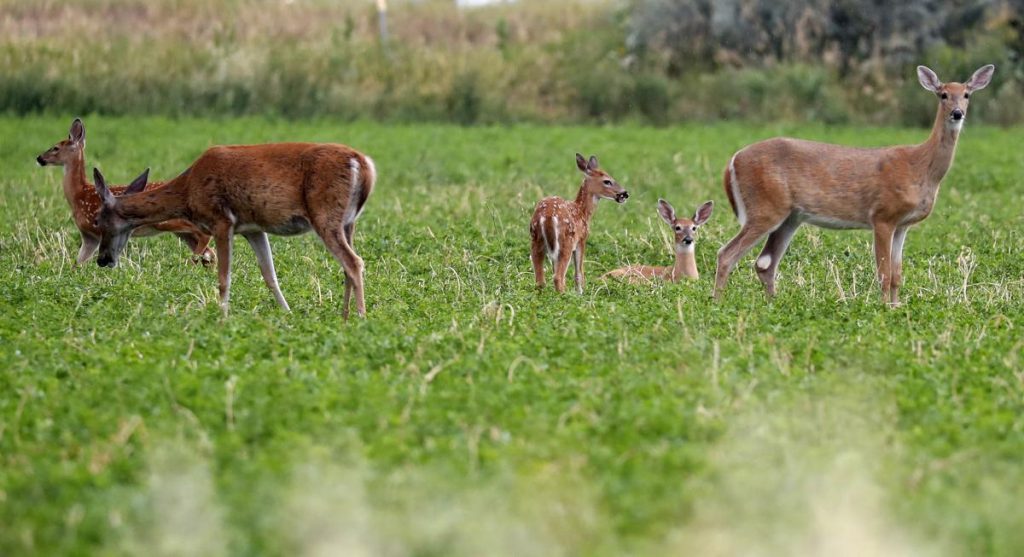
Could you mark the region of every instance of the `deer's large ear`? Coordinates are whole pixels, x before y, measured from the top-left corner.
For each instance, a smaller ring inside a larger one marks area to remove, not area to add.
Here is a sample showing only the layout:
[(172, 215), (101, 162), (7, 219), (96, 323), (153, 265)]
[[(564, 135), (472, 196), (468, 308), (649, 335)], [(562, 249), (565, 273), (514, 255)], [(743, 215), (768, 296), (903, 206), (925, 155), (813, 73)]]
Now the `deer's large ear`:
[(94, 168), (94, 186), (104, 206), (113, 207), (117, 201), (114, 196), (110, 191), (104, 177), (98, 168)]
[(148, 175), (151, 169), (146, 168), (140, 175), (133, 180), (125, 190), (122, 195), (125, 195), (138, 193), (144, 190), (148, 181)]
[(81, 119), (77, 118), (72, 123), (69, 132), (69, 140), (77, 144), (83, 142), (85, 138), (85, 130), (84, 125)]
[(576, 162), (578, 169), (582, 172), (587, 173), (587, 162), (585, 158), (581, 154), (577, 153), (576, 156)]
[(942, 84), (935, 72), (926, 66), (921, 65), (917, 67), (917, 73), (919, 81), (922, 87), (936, 94), (942, 86)]
[(695, 225), (699, 226), (705, 223), (711, 216), (713, 209), (713, 201), (708, 201), (698, 208), (693, 219)]
[(966, 85), (967, 91), (976, 91), (985, 88), (990, 82), (995, 70), (995, 65), (989, 64), (976, 70)]
[(591, 155), (587, 164), (587, 168), (588, 172), (592, 172), (597, 170), (599, 168), (599, 164), (596, 155)]
[(672, 225), (676, 219), (675, 211), (671, 204), (663, 199), (659, 199), (658, 204), (658, 214), (670, 225)]

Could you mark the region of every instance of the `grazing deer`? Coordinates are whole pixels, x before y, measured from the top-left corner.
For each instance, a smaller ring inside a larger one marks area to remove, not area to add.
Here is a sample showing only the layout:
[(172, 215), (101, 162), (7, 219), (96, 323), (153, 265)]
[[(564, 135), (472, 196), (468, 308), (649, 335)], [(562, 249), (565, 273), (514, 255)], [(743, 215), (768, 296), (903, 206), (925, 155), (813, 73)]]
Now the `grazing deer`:
[(115, 267), (129, 234), (138, 227), (175, 218), (186, 218), (214, 237), (217, 250), (220, 304), (226, 312), (229, 299), (232, 245), (234, 234), (242, 234), (254, 250), (263, 278), (279, 305), (287, 311), (289, 307), (279, 288), (267, 234), (294, 235), (314, 230), (341, 265), (346, 276), (343, 315), (347, 320), (351, 296), (355, 294), (357, 314), (364, 317), (363, 261), (353, 249), (354, 226), (376, 182), (376, 169), (370, 158), (344, 145), (307, 143), (281, 143), (275, 144), (212, 147), (204, 152), (187, 170), (161, 188), (119, 197), (112, 196), (99, 171), (95, 170), (96, 188), (103, 204), (96, 221), (102, 233), (98, 265)]
[[(85, 128), (81, 120), (76, 118), (71, 125), (68, 138), (59, 142), (36, 158), (39, 166), (56, 165), (64, 167), (63, 189), (66, 198), (71, 207), (74, 221), (81, 234), (81, 245), (76, 261), (78, 265), (85, 263), (99, 247), (100, 231), (95, 225), (95, 219), (101, 204), (93, 185), (86, 181), (85, 160)], [(134, 236), (147, 236), (165, 232), (172, 232), (185, 242), (195, 255), (196, 260), (208, 265), (213, 260), (214, 252), (208, 246), (210, 237), (204, 234), (193, 224), (181, 219), (173, 219), (140, 228), (134, 232)], [(130, 187), (116, 186), (109, 189), (116, 195), (123, 195)], [(133, 184), (136, 188), (145, 186), (148, 175), (139, 177)], [(162, 181), (148, 184), (148, 190), (163, 186)]]
[(663, 267), (640, 265), (632, 265), (605, 273), (604, 277), (622, 278), (631, 283), (649, 282), (655, 279), (677, 282), (683, 278), (698, 279), (699, 275), (695, 260), (695, 235), (698, 228), (710, 218), (713, 208), (713, 201), (708, 201), (698, 208), (692, 219), (678, 219), (674, 209), (666, 200), (658, 199), (658, 214), (672, 227), (675, 237), (675, 264), (670, 267)]
[(550, 259), (553, 265), (553, 280), (556, 291), (565, 292), (565, 275), (571, 257), (574, 264), (574, 279), (577, 293), (582, 294), (584, 283), (584, 256), (586, 243), (589, 233), (589, 222), (600, 198), (613, 199), (620, 204), (626, 201), (628, 194), (610, 175), (600, 169), (596, 156), (590, 156), (589, 161), (577, 152), (576, 157), (577, 167), (585, 176), (574, 202), (570, 202), (556, 196), (544, 198), (537, 204), (530, 226), (532, 245), (531, 256), (538, 288), (544, 288), (544, 256)]
[(920, 84), (937, 96), (938, 108), (930, 137), (923, 144), (869, 149), (848, 147), (786, 138), (774, 138), (750, 145), (733, 155), (724, 173), (724, 189), (742, 228), (738, 234), (719, 251), (714, 296), (719, 297), (735, 264), (754, 245), (767, 235), (767, 240), (754, 266), (769, 296), (774, 296), (776, 271), (797, 228), (804, 223), (835, 229), (873, 228), (877, 276), (884, 301), (896, 306), (902, 278), (902, 254), (908, 228), (926, 218), (931, 212), (942, 180), (952, 164), (958, 137), (966, 118), (970, 94), (988, 86), (994, 71), (994, 65), (986, 65), (975, 72), (967, 83), (942, 83), (931, 69), (918, 65), (917, 73)]

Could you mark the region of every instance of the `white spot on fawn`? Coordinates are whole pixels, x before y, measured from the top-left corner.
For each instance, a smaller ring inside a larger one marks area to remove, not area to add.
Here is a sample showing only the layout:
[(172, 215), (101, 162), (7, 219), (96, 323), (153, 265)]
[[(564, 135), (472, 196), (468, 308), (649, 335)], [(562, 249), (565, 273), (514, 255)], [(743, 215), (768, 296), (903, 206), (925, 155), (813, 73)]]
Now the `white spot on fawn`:
[(772, 258), (770, 254), (760, 255), (756, 261), (756, 267), (760, 270), (767, 270), (770, 266), (772, 262)]
[(559, 246), (558, 231), (559, 227), (558, 216), (552, 217), (553, 227), (552, 226), (554, 237), (554, 245), (548, 253), (548, 257), (553, 261), (555, 261), (559, 253)]

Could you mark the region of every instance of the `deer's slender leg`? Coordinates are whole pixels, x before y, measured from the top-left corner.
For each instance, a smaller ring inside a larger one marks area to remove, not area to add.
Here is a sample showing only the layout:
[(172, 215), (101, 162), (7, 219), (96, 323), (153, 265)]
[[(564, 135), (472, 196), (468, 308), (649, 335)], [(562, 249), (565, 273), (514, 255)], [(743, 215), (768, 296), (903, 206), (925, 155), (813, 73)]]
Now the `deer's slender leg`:
[(903, 250), (906, 237), (909, 227), (906, 226), (896, 227), (893, 238), (892, 247), (892, 268), (890, 294), (890, 303), (897, 306), (900, 302), (899, 297), (899, 290), (902, 284), (902, 268)]
[(176, 232), (175, 235), (188, 246), (194, 255), (193, 262), (201, 263), (205, 266), (213, 262), (215, 255), (213, 250), (208, 247), (210, 237), (204, 234), (189, 232)]
[[(346, 275), (346, 283), (350, 282), (355, 298), (357, 314), (361, 317), (365, 317), (365, 306), (363, 286), (363, 276), (364, 262), (355, 252), (349, 244), (341, 226), (333, 226), (331, 222), (340, 222), (340, 218), (332, 220), (329, 216), (315, 219), (313, 223), (314, 228), (328, 249), (335, 257), (341, 265)], [(347, 321), (349, 314), (349, 304), (344, 304), (343, 309), (343, 318)]]
[(760, 254), (755, 262), (755, 267), (758, 277), (764, 285), (768, 297), (774, 297), (776, 293), (775, 282), (779, 265), (786, 252), (795, 233), (801, 224), (797, 216), (791, 215), (780, 227), (770, 233)]
[(894, 235), (894, 226), (884, 222), (874, 222), (874, 250), (876, 258), (877, 277), (881, 289), (883, 301), (888, 303), (890, 298), (892, 271), (892, 247)]
[(230, 294), (231, 276), (231, 260), (234, 226), (228, 223), (220, 226), (215, 230), (214, 237), (216, 246), (218, 265), (219, 294), (221, 309), (227, 312)]
[(534, 269), (536, 285), (538, 289), (542, 289), (545, 283), (544, 274), (545, 255), (542, 240), (534, 239), (531, 244), (531, 259)]
[(272, 253), (267, 234), (263, 232), (244, 233), (243, 236), (247, 239), (254, 252), (262, 275), (266, 284), (273, 294), (278, 304), (286, 311), (291, 311), (289, 306), (280, 290), (276, 274)]
[[(353, 221), (343, 226), (343, 230), (346, 240), (351, 248), (354, 250), (354, 243), (355, 221)], [(346, 272), (345, 280), (345, 284), (343, 308), (348, 308), (350, 305), (351, 296), (353, 289), (352, 281), (349, 278)], [(347, 319), (347, 311), (345, 315)]]
[(730, 273), (739, 259), (763, 237), (777, 227), (779, 223), (766, 224), (762, 222), (756, 222), (749, 219), (738, 234), (729, 242), (719, 250), (715, 286), (713, 295), (715, 299), (719, 298), (726, 285)]
[(565, 278), (570, 260), (570, 251), (563, 249), (558, 255), (556, 260), (554, 263), (553, 279), (556, 291), (560, 293), (565, 292)]
[(584, 273), (584, 265), (585, 243), (584, 241), (580, 241), (573, 253), (574, 273), (574, 280), (576, 288), (578, 294), (582, 294), (583, 292), (585, 278)]

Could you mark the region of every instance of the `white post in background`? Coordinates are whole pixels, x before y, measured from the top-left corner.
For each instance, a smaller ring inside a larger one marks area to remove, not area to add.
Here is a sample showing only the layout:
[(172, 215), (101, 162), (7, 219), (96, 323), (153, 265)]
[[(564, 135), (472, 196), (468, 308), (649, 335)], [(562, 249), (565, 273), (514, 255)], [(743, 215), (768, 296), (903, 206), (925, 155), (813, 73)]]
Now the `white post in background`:
[(377, 0), (377, 4), (379, 20), (379, 28), (381, 44), (386, 46), (388, 39), (387, 16), (387, 0)]

